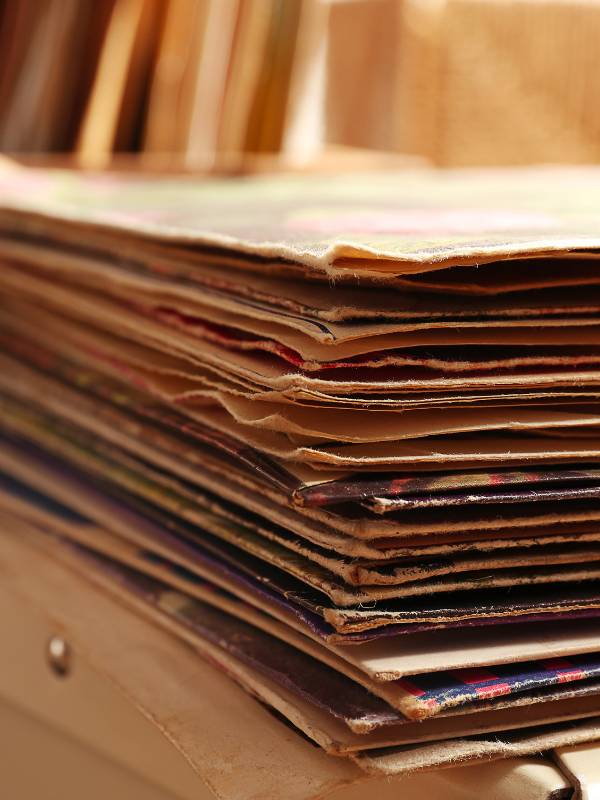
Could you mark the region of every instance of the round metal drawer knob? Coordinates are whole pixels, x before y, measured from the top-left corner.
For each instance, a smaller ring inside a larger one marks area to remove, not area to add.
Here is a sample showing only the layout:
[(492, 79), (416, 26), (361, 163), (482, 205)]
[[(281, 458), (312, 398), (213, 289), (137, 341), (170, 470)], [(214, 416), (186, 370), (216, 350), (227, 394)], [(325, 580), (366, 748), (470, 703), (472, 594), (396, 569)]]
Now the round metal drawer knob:
[(46, 651), (46, 655), (47, 661), (50, 667), (55, 674), (60, 677), (65, 677), (70, 673), (72, 657), (71, 649), (67, 642), (60, 636), (52, 636), (48, 641)]

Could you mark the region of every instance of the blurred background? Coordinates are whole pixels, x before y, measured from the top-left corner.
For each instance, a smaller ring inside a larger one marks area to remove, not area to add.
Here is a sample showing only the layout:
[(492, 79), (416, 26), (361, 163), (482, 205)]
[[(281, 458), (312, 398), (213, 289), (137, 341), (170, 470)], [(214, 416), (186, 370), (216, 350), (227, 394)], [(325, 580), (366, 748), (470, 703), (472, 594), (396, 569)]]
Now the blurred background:
[(440, 165), (506, 165), (548, 162), (591, 163), (600, 161), (600, 69), (600, 1), (581, 0), (0, 0), (0, 152), (42, 161), (66, 155), (81, 166), (100, 167), (121, 162), (186, 170), (244, 170), (266, 161), (302, 168), (324, 161), (337, 164), (393, 159), (425, 161)]

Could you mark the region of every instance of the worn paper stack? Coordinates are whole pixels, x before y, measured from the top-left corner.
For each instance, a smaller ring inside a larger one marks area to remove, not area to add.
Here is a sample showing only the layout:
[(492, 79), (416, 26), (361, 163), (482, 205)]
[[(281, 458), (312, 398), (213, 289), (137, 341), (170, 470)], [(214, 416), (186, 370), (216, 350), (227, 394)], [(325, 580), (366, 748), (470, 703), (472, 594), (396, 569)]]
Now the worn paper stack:
[(277, 715), (280, 721), (328, 753), (350, 758), (370, 774), (389, 775), (540, 751), (600, 738), (600, 293), (600, 171), (541, 170), (259, 178), (224, 181), (163, 180), (14, 169), (0, 174), (1, 340), (0, 554), (16, 541), (32, 543), (186, 642)]

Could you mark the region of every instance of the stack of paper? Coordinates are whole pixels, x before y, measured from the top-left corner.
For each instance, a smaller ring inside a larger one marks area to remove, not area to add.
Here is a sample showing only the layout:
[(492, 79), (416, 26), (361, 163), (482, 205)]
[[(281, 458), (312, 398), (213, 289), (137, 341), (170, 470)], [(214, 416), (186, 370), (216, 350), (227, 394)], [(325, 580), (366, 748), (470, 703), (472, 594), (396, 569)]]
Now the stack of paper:
[(388, 774), (541, 750), (600, 737), (600, 433), (599, 173), (547, 170), (245, 179), (237, 181), (161, 181), (14, 169), (1, 175), (1, 397), (0, 504), (4, 536), (24, 536), (188, 642), (289, 724), (331, 754), (350, 757), (369, 772)]

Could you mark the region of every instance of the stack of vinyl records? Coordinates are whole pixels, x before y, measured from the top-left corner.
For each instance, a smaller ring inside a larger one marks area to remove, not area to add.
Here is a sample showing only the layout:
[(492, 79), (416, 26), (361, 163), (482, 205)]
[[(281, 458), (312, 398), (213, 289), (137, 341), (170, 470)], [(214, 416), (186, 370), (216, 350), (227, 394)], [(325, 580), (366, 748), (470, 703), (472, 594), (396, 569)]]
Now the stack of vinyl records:
[(173, 180), (18, 169), (0, 172), (1, 344), (0, 542), (26, 539), (188, 643), (296, 730), (332, 755), (350, 758), (368, 772), (385, 775), (538, 751), (600, 738), (600, 222), (600, 174), (595, 171), (424, 172), (347, 176), (281, 176), (228, 180)]
[[(15, 153), (75, 153), (79, 163), (107, 164), (114, 154), (144, 152), (156, 166), (173, 163), (236, 170), (254, 161), (252, 155), (282, 153), (284, 158), (299, 150), (301, 161), (319, 149), (310, 123), (319, 105), (319, 89), (313, 86), (327, 32), (327, 4), (306, 0), (110, 0), (85, 5), (75, 0), (22, 0), (18, 3), (0, 3), (0, 151)], [(330, 60), (331, 71), (343, 74), (345, 65), (335, 53)], [(383, 20), (394, 42), (397, 26), (389, 25), (390, 14), (384, 9)], [(353, 144), (349, 137), (340, 143)]]

